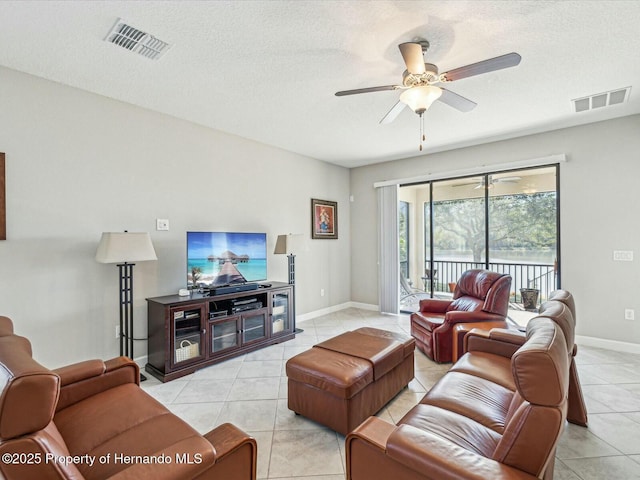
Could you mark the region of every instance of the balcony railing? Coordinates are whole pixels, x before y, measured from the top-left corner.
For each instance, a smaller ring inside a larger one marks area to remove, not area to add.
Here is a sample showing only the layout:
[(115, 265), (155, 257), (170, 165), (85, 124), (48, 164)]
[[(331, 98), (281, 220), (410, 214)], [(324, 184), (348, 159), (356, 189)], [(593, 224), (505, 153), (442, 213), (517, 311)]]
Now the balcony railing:
[[(554, 264), (512, 263), (489, 263), (489, 270), (512, 275), (511, 296), (511, 302), (518, 303), (522, 302), (520, 288), (534, 288), (540, 290), (540, 300), (545, 301), (550, 293), (557, 288), (557, 270)], [(482, 269), (486, 268), (485, 262), (460, 261), (433, 261), (433, 281), (434, 292), (452, 292), (456, 282), (464, 271), (472, 269)], [(422, 278), (425, 290), (429, 291), (431, 287), (431, 268), (428, 262), (425, 269), (425, 274)]]

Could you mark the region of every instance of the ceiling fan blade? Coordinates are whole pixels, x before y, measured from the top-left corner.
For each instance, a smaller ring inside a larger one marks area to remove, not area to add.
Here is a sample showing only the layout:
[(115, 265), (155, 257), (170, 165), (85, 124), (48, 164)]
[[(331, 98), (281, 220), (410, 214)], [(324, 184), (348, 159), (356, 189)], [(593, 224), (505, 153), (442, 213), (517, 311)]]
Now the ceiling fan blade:
[(476, 103), (466, 98), (447, 89), (441, 88), (442, 93), (438, 100), (460, 111), (464, 112), (468, 112), (474, 109), (477, 105)]
[(452, 187), (459, 187), (470, 186), (472, 185), (477, 186), (478, 184), (478, 182), (474, 182), (470, 183), (464, 183), (452, 185)]
[(511, 53), (493, 58), (451, 70), (442, 74), (441, 77), (444, 81), (453, 81), (472, 76), (511, 67), (518, 65), (521, 60), (521, 56), (516, 53)]
[(493, 180), (496, 183), (518, 183), (521, 179), (521, 177), (517, 176), (510, 176), (512, 177), (507, 177), (497, 178)]
[(483, 183), (483, 177), (469, 177), (471, 178), (463, 179), (464, 180), (468, 180), (470, 181), (466, 182), (454, 184), (451, 186), (456, 187), (469, 186), (473, 185), (475, 186)]
[(373, 92), (381, 91), (394, 90), (401, 88), (401, 86), (393, 85), (389, 85), (385, 86), (381, 86), (356, 89), (343, 91), (339, 91), (334, 94), (337, 96), (341, 96), (357, 94)]
[(388, 124), (392, 122), (401, 112), (405, 108), (406, 104), (400, 101), (398, 101), (384, 117), (380, 120), (379, 124)]
[(408, 72), (412, 74), (422, 74), (426, 73), (424, 60), (422, 52), (422, 47), (419, 43), (407, 42), (398, 45)]

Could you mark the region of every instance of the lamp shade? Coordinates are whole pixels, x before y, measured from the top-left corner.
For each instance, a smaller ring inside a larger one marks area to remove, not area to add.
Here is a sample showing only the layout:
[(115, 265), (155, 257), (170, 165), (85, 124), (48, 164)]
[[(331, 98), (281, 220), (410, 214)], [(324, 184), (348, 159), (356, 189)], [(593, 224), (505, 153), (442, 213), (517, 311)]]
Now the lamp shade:
[(289, 255), (304, 250), (302, 243), (302, 234), (286, 234), (284, 235), (278, 235), (276, 242), (276, 245), (274, 250), (274, 254), (284, 254)]
[(406, 104), (415, 112), (419, 114), (427, 110), (442, 94), (442, 90), (434, 86), (426, 85), (424, 86), (419, 86), (410, 88), (404, 91), (400, 96), (400, 101)]
[(96, 261), (100, 263), (117, 263), (158, 260), (148, 232), (137, 233), (127, 232), (103, 232), (95, 257)]

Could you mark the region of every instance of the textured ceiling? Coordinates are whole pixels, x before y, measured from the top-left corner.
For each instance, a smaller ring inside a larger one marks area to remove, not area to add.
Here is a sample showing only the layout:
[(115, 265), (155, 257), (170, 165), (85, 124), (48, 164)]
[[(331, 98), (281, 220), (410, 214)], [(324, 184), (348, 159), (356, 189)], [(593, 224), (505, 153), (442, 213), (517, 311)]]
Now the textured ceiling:
[[(422, 37), (432, 43), (425, 59), (444, 71), (510, 52), (519, 52), (523, 61), (516, 67), (453, 82), (446, 87), (478, 103), (474, 111), (464, 114), (437, 101), (427, 113), (425, 153), (640, 113), (640, 63), (638, 57), (640, 50), (640, 1), (285, 1), (0, 1), (0, 65), (322, 160), (349, 167), (418, 155), (419, 119), (408, 108), (390, 125), (377, 123), (398, 99), (398, 92), (389, 91), (335, 98), (335, 91), (400, 83), (404, 65), (396, 44)], [(118, 18), (173, 45), (159, 61), (148, 60), (102, 40)], [(628, 103), (575, 114), (571, 99), (629, 86), (633, 86)]]

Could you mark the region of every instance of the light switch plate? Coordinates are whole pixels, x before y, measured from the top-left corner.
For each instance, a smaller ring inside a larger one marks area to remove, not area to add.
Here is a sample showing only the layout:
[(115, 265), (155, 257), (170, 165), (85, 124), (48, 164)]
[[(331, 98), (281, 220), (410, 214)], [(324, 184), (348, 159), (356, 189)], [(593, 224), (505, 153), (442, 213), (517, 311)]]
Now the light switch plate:
[(613, 251), (613, 260), (616, 261), (633, 261), (634, 252), (632, 251)]
[(169, 231), (169, 220), (167, 219), (157, 219), (156, 222), (157, 222), (156, 229), (159, 231)]

